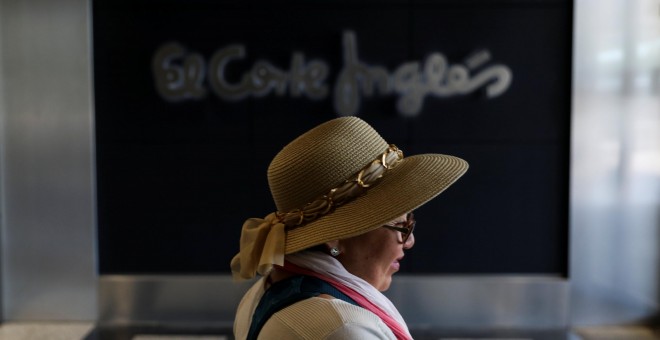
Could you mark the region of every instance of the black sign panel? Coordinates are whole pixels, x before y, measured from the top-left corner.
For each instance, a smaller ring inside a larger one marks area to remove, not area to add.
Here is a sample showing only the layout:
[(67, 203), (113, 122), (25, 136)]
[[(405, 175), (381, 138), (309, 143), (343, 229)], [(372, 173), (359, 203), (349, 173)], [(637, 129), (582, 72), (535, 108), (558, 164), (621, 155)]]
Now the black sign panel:
[(248, 217), (264, 217), (275, 209), (267, 186), (266, 169), (273, 156), (289, 141), (319, 123), (343, 115), (357, 115), (373, 125), (388, 142), (398, 145), (406, 154), (447, 153), (466, 159), (472, 167), (455, 186), (417, 211), (416, 244), (402, 264), (403, 273), (538, 273), (567, 274), (567, 253), (572, 11), (572, 1), (388, 1), (240, 2), (187, 0), (173, 1), (97, 1), (93, 3), (94, 84), (95, 88), (99, 258), (101, 274), (229, 273), (229, 260), (237, 252), (241, 225)]

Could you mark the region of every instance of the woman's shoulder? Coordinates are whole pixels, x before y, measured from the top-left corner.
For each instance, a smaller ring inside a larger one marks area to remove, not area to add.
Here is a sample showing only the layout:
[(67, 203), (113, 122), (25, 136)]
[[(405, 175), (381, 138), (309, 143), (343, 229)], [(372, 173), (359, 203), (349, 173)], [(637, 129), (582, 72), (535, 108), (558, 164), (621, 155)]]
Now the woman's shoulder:
[(353, 339), (358, 338), (365, 339), (395, 339), (394, 335), (378, 316), (363, 308), (338, 299), (331, 299), (316, 297), (303, 300), (285, 308), (274, 314), (266, 323), (260, 334), (268, 338), (288, 338), (295, 337), (307, 339)]

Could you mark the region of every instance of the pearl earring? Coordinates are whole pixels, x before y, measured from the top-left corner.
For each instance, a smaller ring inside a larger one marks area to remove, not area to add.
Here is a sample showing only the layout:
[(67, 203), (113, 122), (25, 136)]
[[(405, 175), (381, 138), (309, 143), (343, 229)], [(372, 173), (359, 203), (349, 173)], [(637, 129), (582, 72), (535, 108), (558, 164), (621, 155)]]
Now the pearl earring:
[(330, 250), (330, 254), (334, 257), (338, 256), (340, 254), (340, 250), (336, 247), (332, 247)]

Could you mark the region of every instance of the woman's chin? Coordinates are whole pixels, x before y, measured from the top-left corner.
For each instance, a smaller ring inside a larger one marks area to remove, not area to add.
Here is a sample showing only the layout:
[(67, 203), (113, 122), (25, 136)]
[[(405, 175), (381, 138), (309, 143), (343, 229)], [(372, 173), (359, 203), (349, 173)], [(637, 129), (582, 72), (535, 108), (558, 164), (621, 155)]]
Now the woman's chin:
[(375, 287), (381, 292), (383, 292), (389, 289), (392, 281), (392, 276), (388, 276), (387, 278), (383, 280), (379, 286), (380, 287)]

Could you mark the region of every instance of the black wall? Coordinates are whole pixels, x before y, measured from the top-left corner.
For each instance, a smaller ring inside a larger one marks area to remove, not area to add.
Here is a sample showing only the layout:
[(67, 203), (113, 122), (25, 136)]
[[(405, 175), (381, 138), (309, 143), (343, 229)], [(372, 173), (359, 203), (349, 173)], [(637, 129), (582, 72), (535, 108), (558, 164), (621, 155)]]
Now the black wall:
[[(512, 1), (287, 1), (283, 2), (174, 0), (166, 1), (97, 1), (93, 2), (94, 85), (95, 89), (99, 253), (101, 274), (229, 273), (229, 261), (237, 251), (241, 224), (248, 217), (262, 217), (275, 210), (267, 186), (266, 169), (273, 156), (288, 142), (313, 126), (341, 114), (333, 101), (341, 99), (334, 87), (345, 65), (343, 38), (354, 36), (357, 57), (362, 64), (381, 67), (392, 75), (405, 64), (417, 61), (423, 68), (428, 57), (436, 52), (447, 58), (449, 67), (468, 69), (470, 80), (478, 83), (476, 88), (446, 95), (425, 95), (417, 111), (398, 107), (404, 94), (392, 90), (362, 96), (352, 113), (371, 123), (388, 142), (396, 144), (408, 155), (431, 152), (456, 155), (467, 160), (472, 167), (456, 185), (417, 211), (416, 243), (401, 267), (404, 273), (542, 273), (567, 274), (568, 189), (571, 77), (572, 1), (548, 0)], [(316, 80), (316, 91), (325, 87), (327, 95), (312, 99), (313, 81), (297, 87), (231, 99), (223, 98), (211, 82), (218, 79), (216, 53), (232, 45), (243, 45), (246, 55), (226, 63), (222, 78), (234, 85), (261, 60), (284, 72), (290, 72), (295, 51), (303, 55), (303, 67), (319, 61), (327, 66), (327, 75)], [(493, 76), (479, 83), (478, 76), (490, 70), (507, 70), (513, 76), (503, 92), (489, 98), (487, 88), (504, 79)], [(157, 52), (171, 42), (183, 49), (167, 63), (157, 58)], [(469, 69), (470, 60), (487, 50), (489, 61)], [(443, 75), (442, 86), (461, 88)], [(158, 79), (170, 88), (158, 91)], [(183, 75), (166, 71), (186, 70)]]

